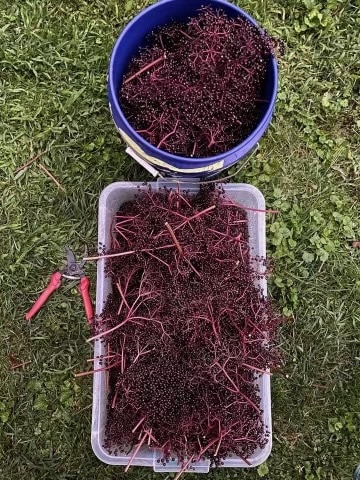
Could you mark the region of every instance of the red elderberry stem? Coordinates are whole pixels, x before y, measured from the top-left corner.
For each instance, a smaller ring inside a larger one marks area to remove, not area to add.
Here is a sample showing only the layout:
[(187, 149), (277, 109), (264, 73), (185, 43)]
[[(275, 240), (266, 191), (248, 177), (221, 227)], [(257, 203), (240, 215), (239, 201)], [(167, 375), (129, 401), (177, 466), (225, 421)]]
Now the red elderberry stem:
[(263, 370), (251, 365), (244, 363), (242, 363), (242, 367), (243, 366), (250, 369), (254, 370), (262, 374), (266, 374), (271, 376), (273, 374), (269, 371)]
[(136, 425), (133, 429), (132, 432), (133, 434), (143, 422), (146, 418), (145, 415)]
[(191, 40), (193, 40), (193, 37), (192, 37), (185, 32), (181, 29), (178, 29), (178, 31), (186, 37)]
[[(128, 309), (129, 311), (130, 309), (130, 307), (125, 297), (126, 293), (126, 289), (125, 292), (123, 292), (121, 287), (120, 280), (116, 285), (122, 299), (121, 307), (124, 303)], [(120, 313), (120, 309), (119, 307), (118, 316)]]
[(150, 252), (145, 252), (149, 255), (167, 267), (171, 273), (170, 265), (163, 260), (157, 256), (153, 254)]
[(218, 444), (214, 453), (215, 458), (218, 454), (222, 440), (223, 440), (223, 435), (220, 435), (220, 438)]
[(165, 222), (165, 226), (169, 232), (169, 233), (175, 244), (181, 256), (183, 256), (183, 249), (180, 244), (174, 232), (174, 231), (168, 222)]
[(94, 340), (97, 340), (103, 337), (108, 335), (119, 328), (130, 322), (142, 326), (142, 324), (134, 320), (142, 320), (146, 321), (151, 319), (141, 316), (128, 316), (125, 320), (113, 327), (104, 332), (102, 332), (86, 340), (86, 342), (90, 342)]
[(113, 254), (108, 254), (91, 257), (87, 257), (83, 258), (84, 261), (101, 260), (99, 259), (113, 258), (130, 255), (137, 253), (153, 251), (172, 248), (175, 246), (171, 244), (172, 245), (167, 245), (159, 247), (156, 247), (152, 249), (143, 249), (138, 252), (134, 250), (130, 251), (117, 253)]
[(222, 236), (229, 239), (230, 241), (234, 241), (238, 243), (248, 244), (247, 243), (247, 242), (243, 240), (240, 240), (240, 238), (241, 234), (235, 237), (230, 236), (229, 234), (218, 231), (211, 228), (208, 228), (208, 230), (212, 232)]
[(116, 353), (117, 354), (109, 355), (105, 355), (87, 359), (87, 362), (89, 363), (96, 362), (94, 361), (98, 360), (100, 361), (109, 359), (118, 357), (120, 355)]
[(136, 250), (131, 250), (133, 251), (122, 252), (114, 254), (109, 254), (96, 256), (90, 257), (86, 257), (82, 260), (87, 261), (97, 260), (105, 258), (113, 258), (123, 256), (131, 255), (137, 252), (134, 251)]
[(124, 335), (122, 340), (121, 343), (121, 374), (123, 374), (125, 370), (125, 351), (126, 335)]
[(200, 459), (207, 450), (219, 440), (220, 439), (216, 438), (210, 442), (203, 448), (200, 451), (197, 458), (197, 461), (201, 460)]
[(250, 70), (240, 63), (238, 63), (237, 66), (244, 70), (249, 75), (253, 74), (252, 73)]
[(148, 434), (146, 432), (141, 439), (139, 443), (133, 453), (124, 471), (127, 472), (130, 467), (132, 462), (142, 446), (145, 441)]
[(279, 214), (280, 212), (279, 210), (265, 209), (258, 209), (244, 206), (236, 203), (227, 198), (225, 202), (221, 204), (224, 206), (230, 206), (238, 208), (245, 210), (257, 212), (262, 213), (266, 213)]
[[(115, 227), (114, 232), (118, 233), (117, 234), (121, 235), (121, 236), (128, 244), (130, 247), (131, 242), (121, 230), (117, 227)], [(115, 239), (114, 240), (118, 247), (119, 246), (119, 242)]]
[(73, 375), (76, 377), (76, 378), (94, 374), (95, 373), (106, 371), (119, 365), (119, 362), (118, 362), (111, 365), (101, 368), (84, 372), (81, 372)]
[(223, 366), (222, 366), (217, 362), (215, 362), (214, 365), (218, 366), (221, 370), (232, 385), (236, 393), (239, 393), (239, 389), (238, 387), (231, 378), (226, 371)]
[(186, 260), (190, 267), (199, 278), (201, 278), (201, 275), (192, 264), (189, 259), (186, 259)]
[[(249, 398), (241, 391), (240, 391), (238, 387), (227, 373), (225, 369), (217, 362), (214, 363), (214, 364), (219, 367), (229, 381), (231, 383), (235, 390), (235, 392), (242, 396), (247, 402), (250, 405), (259, 413), (260, 413), (260, 409), (252, 402), (250, 398)], [(230, 391), (232, 391), (231, 388)]]
[(197, 144), (195, 141), (192, 152), (191, 153), (191, 157), (193, 157), (196, 151), (197, 145)]
[(234, 441), (239, 442), (245, 442), (258, 443), (258, 441), (251, 439), (247, 437), (240, 437), (242, 438), (238, 438), (234, 439)]
[(148, 64), (141, 69), (130, 77), (124, 81), (124, 85), (128, 83), (140, 75), (148, 70), (162, 61), (166, 59), (166, 54), (164, 53), (163, 55), (152, 62)]
[(123, 215), (118, 214), (114, 215), (115, 220), (116, 219), (118, 218), (125, 219), (124, 222), (132, 222), (134, 219), (139, 218), (140, 215), (139, 214), (135, 215)]
[(174, 230), (181, 228), (189, 222), (203, 215), (208, 213), (216, 208), (216, 205), (213, 205), (201, 211), (190, 217), (186, 218), (186, 220), (175, 228)]
[(150, 431), (149, 431), (145, 429), (144, 430), (145, 434), (146, 432), (148, 436), (148, 446), (150, 443), (150, 441), (154, 441), (153, 442), (158, 444), (159, 443), (156, 439), (152, 434), (152, 429), (151, 427)]
[(164, 207), (160, 205), (156, 207), (158, 208), (158, 209), (163, 211), (166, 212), (165, 214), (178, 216), (180, 218), (184, 220), (187, 220), (187, 217), (179, 212), (170, 208), (168, 208)]
[(146, 354), (151, 352), (155, 349), (153, 348), (149, 350), (147, 350), (145, 349), (149, 346), (147, 344), (146, 347), (142, 348), (140, 348), (138, 340), (137, 342), (137, 347), (138, 351), (137, 355), (133, 361), (133, 364), (137, 362), (136, 361), (143, 355), (147, 355)]
[(251, 462), (250, 462), (244, 457), (240, 455), (238, 455), (240, 459), (241, 458), (248, 466), (252, 466)]
[(114, 409), (115, 407), (118, 394), (118, 393), (120, 389), (120, 385), (119, 383), (116, 387), (116, 390), (114, 395), (113, 398), (111, 405), (111, 408)]
[(172, 135), (176, 133), (177, 127), (179, 123), (179, 120), (177, 120), (175, 126), (173, 130), (169, 133), (158, 143), (157, 148), (160, 148), (162, 144), (166, 142), (166, 140), (172, 136)]
[(193, 454), (183, 466), (182, 468), (177, 474), (174, 479), (174, 480), (178, 480), (188, 467), (192, 460), (193, 460), (194, 456)]

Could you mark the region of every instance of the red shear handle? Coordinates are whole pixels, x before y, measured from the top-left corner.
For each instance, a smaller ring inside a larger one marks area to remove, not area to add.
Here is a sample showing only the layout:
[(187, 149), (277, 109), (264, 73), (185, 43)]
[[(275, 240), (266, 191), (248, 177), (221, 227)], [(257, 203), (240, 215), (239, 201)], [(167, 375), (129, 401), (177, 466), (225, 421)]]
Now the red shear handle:
[(51, 275), (49, 284), (36, 301), (30, 310), (26, 314), (26, 320), (30, 320), (41, 308), (52, 294), (55, 291), (59, 288), (61, 284), (61, 280), (62, 276), (60, 272), (57, 272)]
[(84, 306), (88, 322), (88, 323), (91, 327), (93, 323), (94, 312), (93, 314), (93, 308), (89, 293), (90, 283), (90, 281), (88, 277), (85, 276), (80, 279), (80, 284), (79, 282), (78, 288), (82, 296)]

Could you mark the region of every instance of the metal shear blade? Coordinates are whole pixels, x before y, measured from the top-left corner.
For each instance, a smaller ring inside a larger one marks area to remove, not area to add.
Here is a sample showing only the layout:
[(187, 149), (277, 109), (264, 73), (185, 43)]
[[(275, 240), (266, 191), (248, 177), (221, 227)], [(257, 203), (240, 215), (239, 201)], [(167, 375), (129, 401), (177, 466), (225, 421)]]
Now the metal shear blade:
[[(77, 280), (85, 275), (84, 274), (83, 268), (85, 264), (85, 260), (77, 261), (74, 253), (68, 246), (65, 247), (67, 259), (67, 266), (63, 269), (62, 274), (65, 278), (72, 280)], [(85, 251), (84, 256), (85, 258), (87, 255), (87, 247), (85, 247)]]

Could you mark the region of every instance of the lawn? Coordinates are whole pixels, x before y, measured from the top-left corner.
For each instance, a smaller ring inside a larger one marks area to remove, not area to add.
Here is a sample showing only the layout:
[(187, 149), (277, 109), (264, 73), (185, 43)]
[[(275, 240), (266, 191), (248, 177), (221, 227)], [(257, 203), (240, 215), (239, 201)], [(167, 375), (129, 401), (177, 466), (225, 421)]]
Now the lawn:
[[(133, 15), (151, 2), (143, 0), (0, 0), (0, 243), (0, 480), (119, 480), (125, 477), (122, 468), (102, 465), (92, 453), (90, 443), (92, 388), (90, 377), (75, 379), (73, 373), (84, 370), (91, 353), (86, 341), (88, 331), (80, 299), (73, 283), (64, 286), (29, 325), (23, 316), (62, 260), (67, 243), (81, 256), (85, 244), (97, 248), (97, 205), (100, 191), (113, 180), (147, 180), (149, 175), (126, 156), (109, 114), (106, 92), (106, 73), (110, 50), (120, 31)], [(264, 466), (251, 470), (216, 470), (208, 476), (213, 479), (348, 480), (360, 459), (360, 251), (352, 242), (360, 239), (360, 75), (360, 0), (240, 0), (235, 1), (260, 21), (269, 32), (282, 38), (288, 47), (280, 63), (280, 84), (276, 114), (252, 161), (236, 177), (236, 181), (252, 183), (263, 191), (269, 207), (280, 210), (280, 215), (268, 215), (268, 253), (274, 266), (270, 287), (271, 294), (280, 304), (287, 321), (282, 330), (281, 347), (286, 361), (284, 371), (275, 373), (272, 381), (274, 442), (272, 455)], [(169, 479), (173, 476), (157, 475), (146, 469), (132, 468), (126, 479)], [(44, 151), (43, 155), (28, 168), (16, 169)], [(19, 362), (32, 362), (22, 368), (10, 369), (15, 356)], [(93, 281), (92, 293), (94, 297), (95, 265), (87, 265)], [(60, 187), (44, 172), (44, 167), (57, 179)]]

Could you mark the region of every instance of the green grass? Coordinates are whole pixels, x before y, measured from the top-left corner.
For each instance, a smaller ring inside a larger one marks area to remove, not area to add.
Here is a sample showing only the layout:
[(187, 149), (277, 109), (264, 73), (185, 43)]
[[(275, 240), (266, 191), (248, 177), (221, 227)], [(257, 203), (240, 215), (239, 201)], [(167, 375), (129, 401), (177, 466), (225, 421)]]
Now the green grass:
[[(106, 70), (111, 47), (126, 22), (150, 2), (137, 0), (12, 0), (0, 0), (0, 243), (0, 479), (18, 480), (118, 480), (124, 478), (123, 469), (105, 466), (96, 460), (90, 448), (91, 408), (91, 378), (75, 380), (72, 373), (83, 370), (90, 352), (85, 340), (88, 333), (81, 302), (74, 285), (69, 284), (57, 293), (29, 326), (23, 316), (63, 257), (63, 246), (69, 243), (80, 255), (85, 243), (96, 248), (97, 200), (102, 189), (114, 180), (147, 179), (147, 174), (127, 157), (109, 115), (106, 94)], [(352, 248), (352, 240), (360, 240), (360, 161), (359, 52), (360, 4), (358, 0), (278, 0), (242, 0), (240, 5), (254, 15), (270, 32), (284, 39), (288, 47), (280, 68), (281, 80), (276, 114), (256, 156), (235, 180), (253, 183), (263, 191), (269, 206), (282, 212), (268, 219), (268, 251), (275, 264), (270, 291), (289, 319), (283, 329), (281, 344), (286, 360), (285, 373), (273, 376), (274, 449), (269, 461), (259, 469), (214, 471), (209, 478), (337, 480), (349, 479), (360, 458), (360, 250)], [(157, 475), (146, 469), (132, 468), (126, 479), (169, 479), (173, 476)], [(10, 370), (9, 354), (32, 363), (22, 369)], [(47, 150), (38, 162), (16, 174), (14, 170), (36, 154)], [(58, 188), (38, 166), (39, 161), (56, 177), (66, 192)], [(89, 265), (88, 270), (95, 282), (95, 268)]]

